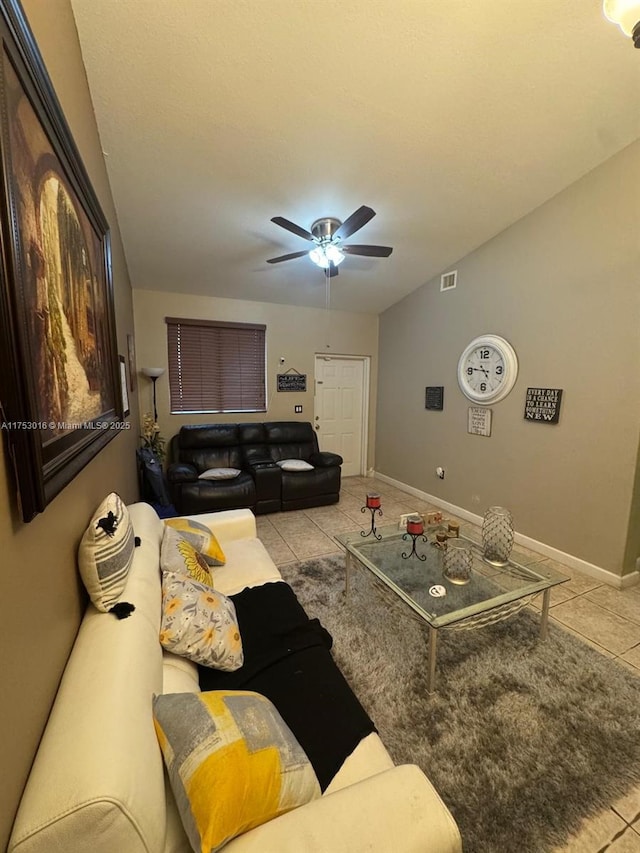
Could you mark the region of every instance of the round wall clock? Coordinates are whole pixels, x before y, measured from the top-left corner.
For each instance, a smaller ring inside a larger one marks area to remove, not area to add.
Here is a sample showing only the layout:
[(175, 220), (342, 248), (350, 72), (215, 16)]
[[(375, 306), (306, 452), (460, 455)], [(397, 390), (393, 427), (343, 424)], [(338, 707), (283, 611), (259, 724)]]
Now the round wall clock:
[(512, 389), (517, 377), (518, 363), (516, 354), (512, 346), (503, 338), (496, 335), (486, 334), (478, 337), (470, 342), (461, 355), (458, 364), (458, 380), (461, 391), (472, 401), (483, 404), (494, 403), (504, 398)]

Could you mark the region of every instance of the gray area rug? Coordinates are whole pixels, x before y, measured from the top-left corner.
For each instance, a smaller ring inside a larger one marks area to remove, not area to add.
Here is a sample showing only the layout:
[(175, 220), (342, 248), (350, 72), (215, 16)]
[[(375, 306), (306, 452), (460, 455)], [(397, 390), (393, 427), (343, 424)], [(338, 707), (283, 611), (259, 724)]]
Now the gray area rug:
[(416, 763), (424, 770), (454, 815), (462, 835), (465, 853), (547, 853), (565, 842), (583, 818), (609, 805), (640, 779), (640, 679), (552, 624), (548, 641), (538, 643), (538, 618), (525, 611), (502, 623), (473, 631), (439, 632), (437, 695), (429, 699), (426, 693), (427, 634), (398, 601), (382, 596), (364, 570), (355, 571), (349, 598), (344, 597), (344, 560), (337, 555), (279, 567), (311, 617), (318, 617), (334, 638), (333, 655), (377, 728), (395, 763)]

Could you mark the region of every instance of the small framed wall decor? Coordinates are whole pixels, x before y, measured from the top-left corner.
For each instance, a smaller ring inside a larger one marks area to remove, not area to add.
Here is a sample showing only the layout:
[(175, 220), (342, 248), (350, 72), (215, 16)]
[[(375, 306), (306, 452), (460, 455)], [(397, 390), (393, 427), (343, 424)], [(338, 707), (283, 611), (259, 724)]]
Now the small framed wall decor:
[(481, 407), (468, 407), (468, 433), (488, 437), (491, 435), (492, 409)]
[(559, 418), (563, 389), (527, 387), (524, 415), (524, 419), (541, 423), (556, 424), (559, 422)]
[(444, 407), (443, 397), (444, 399), (444, 386), (427, 386), (425, 389), (425, 409), (428, 410), (442, 411)]
[(282, 374), (277, 374), (277, 392), (306, 392), (307, 388), (307, 376), (292, 369)]

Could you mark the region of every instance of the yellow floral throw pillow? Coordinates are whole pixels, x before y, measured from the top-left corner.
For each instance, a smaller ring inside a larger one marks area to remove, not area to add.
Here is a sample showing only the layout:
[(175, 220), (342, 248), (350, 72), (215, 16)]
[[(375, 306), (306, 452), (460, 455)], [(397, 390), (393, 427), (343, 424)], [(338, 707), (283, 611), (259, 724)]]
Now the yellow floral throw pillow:
[(213, 532), (203, 524), (187, 518), (170, 518), (165, 520), (165, 525), (176, 530), (196, 548), (202, 554), (209, 565), (220, 566), (225, 564), (226, 558)]
[(189, 576), (199, 582), (213, 587), (213, 580), (209, 566), (203, 556), (192, 543), (171, 527), (165, 527), (161, 544), (160, 565), (162, 571), (170, 571)]
[(153, 697), (154, 724), (184, 828), (193, 849), (216, 853), (231, 839), (284, 813), (319, 797), (320, 786), (308, 758), (274, 706), (265, 696), (247, 691), (213, 691), (203, 693), (169, 694)]
[(225, 671), (234, 671), (242, 666), (244, 658), (241, 639), (233, 601), (215, 590), (184, 575), (163, 571), (162, 580), (162, 608), (160, 642), (165, 649), (202, 665)]

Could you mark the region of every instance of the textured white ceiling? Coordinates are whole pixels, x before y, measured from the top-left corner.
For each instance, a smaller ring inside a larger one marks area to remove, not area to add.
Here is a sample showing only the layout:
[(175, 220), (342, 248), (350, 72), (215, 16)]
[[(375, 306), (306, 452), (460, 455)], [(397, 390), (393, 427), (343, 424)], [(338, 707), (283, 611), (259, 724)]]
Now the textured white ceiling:
[(269, 222), (272, 216), (281, 215), (307, 228), (321, 215), (344, 219), (363, 203), (378, 213), (350, 242), (392, 245), (395, 251), (387, 260), (347, 256), (331, 286), (331, 305), (342, 310), (380, 312), (640, 137), (640, 53), (602, 14), (599, 0), (273, 0), (71, 0), (74, 11), (133, 287), (323, 307), (325, 303), (325, 277), (306, 257), (272, 266), (265, 259), (308, 247), (302, 239)]

